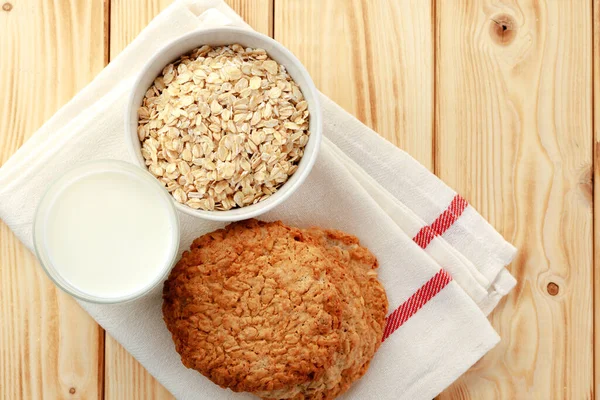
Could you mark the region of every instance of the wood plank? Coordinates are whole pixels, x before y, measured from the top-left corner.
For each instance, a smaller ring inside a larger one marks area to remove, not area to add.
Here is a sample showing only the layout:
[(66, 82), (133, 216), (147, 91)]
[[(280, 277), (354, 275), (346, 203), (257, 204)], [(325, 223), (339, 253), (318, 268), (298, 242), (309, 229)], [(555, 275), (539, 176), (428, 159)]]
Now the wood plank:
[(276, 0), (274, 37), (290, 49), (306, 67), (320, 90), (345, 109), (384, 137), (405, 150), (427, 167), (433, 170), (432, 144), (433, 134), (433, 27), (431, 2), (418, 0), (384, 1), (352, 0)]
[(502, 338), (500, 344), (439, 398), (444, 399), (532, 398), (593, 399), (592, 208), (592, 132), (591, 97), (592, 79), (590, 59), (592, 52), (591, 2), (586, 0), (564, 1), (517, 0), (510, 2), (479, 0), (456, 2), (437, 1), (436, 69), (437, 73), (436, 170), (440, 177), (460, 192), (520, 250), (511, 270), (519, 283), (490, 319)]
[[(102, 358), (103, 333), (94, 321), (77, 304), (71, 297), (59, 291), (46, 276), (31, 253), (17, 240), (6, 225), (0, 222), (0, 339), (0, 398), (15, 399), (101, 398)], [(0, 91), (3, 95), (0, 100), (0, 164), (4, 163), (39, 126), (86, 84), (103, 68), (103, 5), (101, 1), (86, 2), (31, 0), (3, 2), (0, 12)]]
[(593, 0), (593, 100), (593, 115), (594, 141), (594, 174), (593, 178), (594, 186), (594, 280), (594, 377), (594, 386), (596, 397), (600, 392), (600, 317), (598, 313), (600, 312), (600, 0)]
[[(105, 354), (105, 396), (106, 400), (123, 399), (131, 400), (140, 399), (173, 399), (172, 395), (159, 383), (125, 350), (110, 335), (106, 335)], [(170, 4), (173, 0), (111, 0), (110, 39), (110, 53), (111, 59), (124, 49), (146, 25), (150, 22), (153, 17)], [(256, 30), (268, 35), (272, 33), (273, 0), (225, 0), (229, 5), (237, 12)]]
[[(105, 357), (104, 394), (106, 400), (112, 400), (125, 399), (129, 400), (142, 399), (154, 400), (165, 399), (173, 399), (172, 395), (153, 377), (114, 339), (107, 333), (105, 339)], [(111, 4), (110, 11), (110, 58), (114, 59), (158, 13), (171, 4), (171, 0), (110, 0)]]

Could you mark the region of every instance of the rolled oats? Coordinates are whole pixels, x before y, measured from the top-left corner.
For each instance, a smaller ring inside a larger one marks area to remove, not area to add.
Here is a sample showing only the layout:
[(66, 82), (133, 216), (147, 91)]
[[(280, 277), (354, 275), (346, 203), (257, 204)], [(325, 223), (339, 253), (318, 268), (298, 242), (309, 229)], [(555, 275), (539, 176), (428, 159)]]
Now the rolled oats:
[(177, 201), (195, 209), (224, 210), (254, 204), (269, 197), (296, 171), (310, 134), (308, 106), (298, 85), (291, 79), (284, 66), (269, 58), (265, 50), (246, 48), (235, 44), (219, 47), (202, 46), (165, 67), (148, 90), (138, 111), (139, 120), (137, 133), (142, 145), (142, 154), (149, 170), (167, 189)]

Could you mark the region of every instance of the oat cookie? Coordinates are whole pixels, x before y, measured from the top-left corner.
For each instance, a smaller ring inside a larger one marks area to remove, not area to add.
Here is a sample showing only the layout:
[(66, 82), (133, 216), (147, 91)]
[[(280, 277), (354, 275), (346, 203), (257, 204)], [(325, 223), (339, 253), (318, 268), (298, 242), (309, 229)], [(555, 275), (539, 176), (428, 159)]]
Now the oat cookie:
[(368, 250), (360, 246), (357, 239), (341, 232), (316, 229), (304, 230), (288, 227), (279, 222), (269, 223), (250, 220), (232, 224), (223, 229), (198, 238), (174, 268), (164, 287), (163, 315), (184, 365), (197, 370), (219, 385), (233, 390), (251, 392), (265, 399), (333, 399), (364, 374), (373, 355), (380, 344), (387, 310), (387, 297), (376, 276), (377, 260)]

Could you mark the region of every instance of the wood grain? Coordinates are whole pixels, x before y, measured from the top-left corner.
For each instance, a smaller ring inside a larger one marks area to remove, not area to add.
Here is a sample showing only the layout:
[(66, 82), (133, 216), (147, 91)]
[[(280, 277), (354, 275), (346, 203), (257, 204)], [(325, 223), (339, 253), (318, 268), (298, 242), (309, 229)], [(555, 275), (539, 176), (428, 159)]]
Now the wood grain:
[(109, 400), (122, 399), (133, 400), (137, 399), (154, 400), (173, 399), (172, 395), (157, 381), (119, 344), (107, 334), (106, 336), (105, 357), (105, 399)]
[(439, 398), (444, 399), (553, 399), (589, 399), (593, 397), (592, 210), (592, 129), (591, 98), (592, 78), (590, 58), (592, 51), (591, 2), (580, 0), (570, 2), (522, 0), (507, 2), (481, 0), (461, 3), (437, 1), (436, 170), (440, 177), (462, 194), (520, 250), (511, 270), (519, 283), (490, 319), (502, 338), (502, 342)]
[(276, 0), (274, 37), (292, 51), (307, 68), (318, 88), (345, 109), (384, 137), (405, 150), (427, 167), (433, 169), (432, 145), (433, 137), (433, 76), (434, 70), (432, 6), (430, 1), (412, 0), (389, 1), (345, 0)]
[(594, 278), (593, 282), (594, 286), (594, 390), (597, 397), (600, 393), (600, 316), (598, 313), (600, 309), (600, 0), (593, 0), (593, 52), (592, 56), (593, 76), (593, 112), (594, 146), (594, 174), (593, 178), (594, 186)]
[[(101, 387), (98, 383), (102, 373), (102, 353), (98, 349), (102, 344), (102, 331), (71, 297), (59, 291), (45, 275), (34, 257), (14, 236), (5, 224), (0, 222), (0, 399), (34, 399), (99, 398)], [(2, 1), (0, 12), (0, 119), (0, 165), (4, 163), (38, 127), (100, 71), (103, 66), (103, 6), (101, 1), (87, 2), (32, 0)]]
[[(105, 396), (106, 400), (165, 399), (172, 399), (172, 395), (159, 383), (125, 350), (107, 333), (105, 345)], [(110, 55), (113, 59), (150, 21), (153, 17), (170, 4), (172, 0), (111, 0), (110, 35)], [(273, 0), (227, 0), (226, 2), (255, 29), (266, 34), (271, 34), (272, 30)]]
[[(593, 224), (593, 208), (600, 213), (600, 168), (600, 134), (600, 0), (476, 0), (472, 1), (412, 0), (228, 0), (229, 4), (259, 31), (275, 37), (294, 52), (308, 68), (319, 89), (392, 142), (402, 147), (460, 192), (521, 251), (511, 268), (520, 283), (491, 318), (503, 341), (442, 395), (440, 399), (590, 399), (600, 392), (600, 318), (592, 318), (600, 303), (600, 223)], [(12, 399), (49, 398), (168, 399), (173, 397), (107, 334), (105, 349), (103, 331), (67, 296), (58, 291), (43, 274), (34, 257), (0, 221), (0, 398)], [(64, 0), (2, 0), (0, 7), (0, 108), (0, 166), (49, 117), (102, 69), (103, 61), (114, 58), (171, 0), (94, 0), (89, 2)], [(559, 288), (553, 297), (548, 288)]]

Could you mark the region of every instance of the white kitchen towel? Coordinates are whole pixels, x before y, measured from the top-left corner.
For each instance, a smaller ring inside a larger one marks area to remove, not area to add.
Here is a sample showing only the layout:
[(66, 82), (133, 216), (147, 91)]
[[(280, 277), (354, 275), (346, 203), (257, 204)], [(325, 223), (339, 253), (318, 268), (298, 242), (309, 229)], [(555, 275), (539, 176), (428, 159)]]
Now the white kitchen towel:
[[(344, 397), (362, 399), (430, 399), (445, 388), (497, 343), (499, 339), (482, 312), (488, 313), (515, 283), (504, 267), (514, 255), (514, 249), (463, 199), (408, 155), (385, 141), (322, 95), (325, 139), (318, 161), (306, 182), (286, 203), (263, 217), (268, 220), (281, 219), (291, 225), (338, 228), (357, 235), (377, 256), (381, 264), (379, 274), (389, 296), (390, 309), (384, 342), (366, 375)], [(35, 209), (42, 193), (53, 179), (83, 160), (110, 158), (130, 161), (124, 142), (124, 103), (137, 71), (158, 48), (192, 30), (223, 24), (247, 25), (220, 0), (179, 0), (164, 11), (91, 83), (50, 119), (0, 170), (0, 216), (26, 245), (31, 248), (31, 226)], [(154, 293), (136, 302), (111, 306), (80, 303), (92, 316), (179, 399), (233, 399), (250, 397), (219, 388), (200, 375), (182, 366), (162, 320), (159, 287)], [(188, 247), (194, 237), (223, 226), (219, 223), (203, 221), (181, 214), (182, 250)]]
[[(428, 225), (403, 204), (400, 200), (393, 196), (360, 168), (357, 164), (326, 138), (324, 140), (352, 174), (355, 180), (367, 190), (378, 204), (398, 225), (407, 234), (436, 261), (446, 269), (487, 316), (500, 301), (516, 283), (513, 277), (503, 268), (497, 272), (497, 276), (503, 279), (494, 277), (494, 281), (490, 282), (475, 266), (472, 262), (440, 236), (445, 233), (441, 230), (449, 230), (459, 219), (456, 211), (452, 216), (447, 214), (452, 211), (443, 210), (432, 224)], [(449, 208), (454, 208), (457, 201), (466, 206), (465, 201), (455, 195), (456, 202), (451, 202)]]

